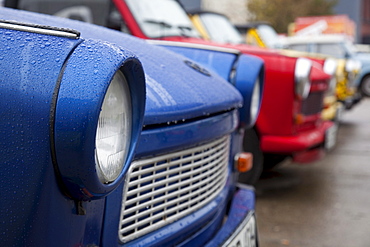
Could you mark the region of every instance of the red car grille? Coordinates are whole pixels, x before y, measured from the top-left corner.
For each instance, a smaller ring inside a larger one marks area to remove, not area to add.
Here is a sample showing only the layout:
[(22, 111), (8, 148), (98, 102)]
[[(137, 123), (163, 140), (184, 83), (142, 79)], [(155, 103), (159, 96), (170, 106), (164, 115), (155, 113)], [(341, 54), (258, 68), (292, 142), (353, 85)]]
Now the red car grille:
[(302, 103), (301, 113), (304, 115), (309, 116), (307, 115), (312, 115), (320, 113), (323, 109), (323, 102), (324, 92), (312, 92), (314, 93), (310, 93), (307, 99), (305, 99)]

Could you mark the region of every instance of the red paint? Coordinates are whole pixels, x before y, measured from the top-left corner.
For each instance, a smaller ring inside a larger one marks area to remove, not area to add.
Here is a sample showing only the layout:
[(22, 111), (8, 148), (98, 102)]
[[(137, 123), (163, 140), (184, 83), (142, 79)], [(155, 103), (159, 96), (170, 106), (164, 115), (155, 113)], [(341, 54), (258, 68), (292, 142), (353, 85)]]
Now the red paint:
[[(294, 71), (297, 58), (283, 55), (279, 51), (254, 47), (242, 44), (241, 45), (221, 44), (200, 39), (177, 36), (171, 37), (164, 37), (160, 39), (172, 41), (194, 43), (236, 49), (240, 50), (242, 53), (257, 56), (264, 60), (265, 66), (265, 84), (262, 104), (259, 116), (256, 123), (256, 128), (260, 136), (261, 146), (263, 152), (271, 152), (289, 155), (303, 157), (296, 160), (312, 160), (321, 156), (311, 150), (316, 145), (323, 144), (324, 138), (325, 130), (331, 126), (331, 122), (322, 122), (320, 113), (302, 117), (303, 123), (296, 124), (295, 117), (301, 113), (302, 100), (297, 98), (294, 91)], [(313, 60), (314, 64), (310, 76), (312, 84), (311, 87), (311, 92), (321, 92), (327, 90), (330, 79), (330, 76), (323, 72), (322, 68), (323, 64), (323, 60)], [(125, 2), (121, 0), (113, 0), (121, 14), (124, 21), (133, 35), (144, 39), (150, 39), (142, 31), (134, 18)]]

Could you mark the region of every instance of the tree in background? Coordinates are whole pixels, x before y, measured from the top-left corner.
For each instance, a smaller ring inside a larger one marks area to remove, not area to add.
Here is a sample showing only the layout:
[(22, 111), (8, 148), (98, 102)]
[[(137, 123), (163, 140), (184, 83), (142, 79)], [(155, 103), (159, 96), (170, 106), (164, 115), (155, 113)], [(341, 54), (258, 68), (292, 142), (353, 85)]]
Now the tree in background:
[(252, 16), (248, 21), (267, 21), (275, 28), (278, 33), (286, 33), (287, 31), (288, 25), (294, 21), (296, 17), (311, 16), (329, 15), (333, 14), (333, 8), (337, 3), (338, 0), (248, 0), (247, 4), (247, 8)]

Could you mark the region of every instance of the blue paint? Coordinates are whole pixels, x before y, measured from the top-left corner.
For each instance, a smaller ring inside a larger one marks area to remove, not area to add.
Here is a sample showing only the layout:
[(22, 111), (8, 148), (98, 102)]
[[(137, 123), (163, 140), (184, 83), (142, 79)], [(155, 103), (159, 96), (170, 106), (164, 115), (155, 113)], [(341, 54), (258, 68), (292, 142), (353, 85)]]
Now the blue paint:
[[(129, 244), (143, 245), (154, 239), (153, 245), (168, 246), (176, 243), (186, 245), (209, 242), (218, 235), (227, 206), (235, 191), (235, 176), (233, 158), (241, 149), (242, 136), (235, 130), (239, 123), (237, 109), (244, 103), (240, 93), (231, 85), (213, 72), (208, 77), (185, 64), (186, 58), (124, 34), (95, 26), (47, 16), (0, 8), (1, 18), (39, 24), (73, 28), (81, 32), (81, 38), (72, 39), (42, 34), (23, 32), (7, 29), (0, 29), (0, 102), (2, 117), (0, 123), (1, 138), (0, 143), (1, 171), (0, 240), (1, 246), (118, 246), (118, 225), (122, 196), (124, 174), (133, 159), (183, 149), (227, 134), (231, 135), (229, 174), (227, 185), (217, 197), (204, 207), (176, 222), (135, 240)], [(128, 159), (124, 169), (116, 182), (104, 185), (99, 182), (95, 174), (94, 145), (96, 122), (104, 94), (113, 75), (118, 69), (122, 70), (128, 79), (134, 110), (133, 138)], [(78, 215), (78, 200), (86, 215)], [(146, 83), (146, 102), (145, 97), (144, 78)], [(139, 133), (144, 122), (144, 130)]]
[(252, 120), (250, 116), (250, 111), (251, 101), (254, 85), (258, 79), (260, 82), (260, 103), (262, 100), (264, 81), (264, 64), (262, 59), (254, 56), (242, 54), (230, 53), (214, 50), (209, 50), (193, 47), (170, 46), (163, 45), (168, 49), (191, 59), (201, 64), (207, 68), (214, 70), (216, 73), (236, 87), (243, 97), (244, 101), (243, 106), (240, 110), (240, 119), (244, 127), (252, 127), (255, 121)]
[[(139, 58), (143, 65), (146, 74), (147, 90), (147, 98), (144, 125), (146, 125), (176, 121), (193, 118), (219, 112), (226, 111), (232, 108), (238, 108), (242, 105), (240, 93), (232, 89), (232, 86), (226, 83), (215, 73), (210, 77), (200, 73), (191, 68), (184, 62), (185, 58), (163, 48), (155, 48), (144, 41), (123, 33), (105, 28), (76, 21), (57, 18), (45, 15), (36, 15), (33, 12), (28, 15), (24, 15), (22, 11), (13, 10), (11, 11), (0, 11), (2, 18), (27, 22), (74, 29), (81, 32), (81, 37), (87, 39), (98, 39), (106, 41), (119, 46), (124, 50), (132, 51)], [(178, 76), (181, 74), (185, 76)]]

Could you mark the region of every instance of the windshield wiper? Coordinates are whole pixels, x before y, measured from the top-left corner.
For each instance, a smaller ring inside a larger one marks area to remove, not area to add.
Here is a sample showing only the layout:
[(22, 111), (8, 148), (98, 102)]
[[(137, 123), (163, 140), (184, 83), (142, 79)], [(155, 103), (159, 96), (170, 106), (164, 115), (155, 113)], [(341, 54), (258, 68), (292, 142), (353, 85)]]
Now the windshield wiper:
[[(162, 27), (170, 29), (174, 28), (179, 30), (180, 31), (180, 35), (184, 37), (191, 37), (190, 35), (186, 34), (186, 32), (190, 32), (194, 29), (190, 26), (189, 26), (177, 25), (179, 26), (173, 25), (164, 21), (160, 21), (156, 20), (146, 19), (148, 20), (144, 20), (144, 22), (152, 24), (157, 24), (161, 26)], [(163, 35), (162, 37), (164, 37)]]
[(144, 22), (152, 24), (157, 24), (161, 26), (162, 27), (168, 28), (172, 28), (174, 26), (166, 22), (162, 21), (153, 20), (147, 19), (149, 20), (144, 20)]

